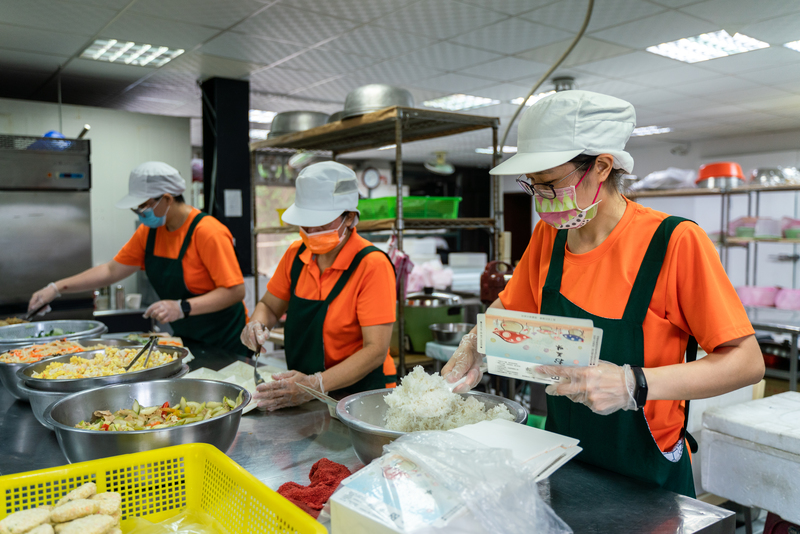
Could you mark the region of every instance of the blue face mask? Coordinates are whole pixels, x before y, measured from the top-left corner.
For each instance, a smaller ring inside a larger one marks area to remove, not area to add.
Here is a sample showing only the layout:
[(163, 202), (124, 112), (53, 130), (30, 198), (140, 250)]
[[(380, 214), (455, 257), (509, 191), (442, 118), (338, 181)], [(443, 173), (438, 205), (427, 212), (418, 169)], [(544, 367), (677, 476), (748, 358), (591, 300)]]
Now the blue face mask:
[(166, 221), (166, 212), (164, 216), (160, 217), (155, 216), (153, 208), (147, 208), (138, 215), (139, 221), (146, 226), (150, 228), (157, 228), (165, 225)]

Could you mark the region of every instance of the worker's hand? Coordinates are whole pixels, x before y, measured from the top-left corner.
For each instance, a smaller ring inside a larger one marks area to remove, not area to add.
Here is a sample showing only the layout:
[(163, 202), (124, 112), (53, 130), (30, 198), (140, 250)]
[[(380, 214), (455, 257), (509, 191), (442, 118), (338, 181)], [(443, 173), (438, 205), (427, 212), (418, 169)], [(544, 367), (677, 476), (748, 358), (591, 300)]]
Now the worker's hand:
[(152, 318), (161, 323), (171, 323), (185, 317), (180, 305), (180, 301), (176, 300), (161, 300), (150, 305), (145, 312), (143, 316), (145, 318)]
[(477, 335), (474, 333), (469, 333), (464, 336), (453, 355), (441, 371), (441, 375), (448, 383), (453, 383), (466, 376), (465, 381), (453, 390), (457, 393), (463, 393), (469, 391), (480, 383), (483, 374), (481, 367), (484, 356), (477, 351)]
[(313, 375), (306, 375), (297, 371), (289, 371), (273, 375), (274, 381), (258, 385), (254, 395), (259, 409), (271, 412), (283, 408), (300, 405), (313, 399), (312, 395), (299, 388), (296, 384), (302, 384), (317, 391), (324, 392), (321, 372)]
[[(29, 312), (45, 304), (48, 304), (57, 298), (61, 296), (55, 283), (52, 282), (45, 287), (35, 292), (30, 299), (28, 309)], [(48, 305), (36, 315), (43, 315), (52, 309)]]
[(258, 321), (251, 320), (242, 331), (240, 337), (241, 343), (253, 351), (257, 351), (260, 348), (263, 353), (264, 349), (263, 346), (269, 338), (270, 332), (265, 326), (264, 324)]
[(549, 385), (545, 390), (547, 394), (558, 396), (566, 396), (575, 402), (584, 404), (594, 412), (601, 415), (607, 415), (620, 410), (637, 410), (633, 395), (635, 380), (633, 373), (629, 365), (619, 366), (609, 362), (601, 361), (596, 366), (584, 367), (543, 366), (537, 368), (538, 373), (544, 376), (558, 376), (562, 378), (561, 382)]

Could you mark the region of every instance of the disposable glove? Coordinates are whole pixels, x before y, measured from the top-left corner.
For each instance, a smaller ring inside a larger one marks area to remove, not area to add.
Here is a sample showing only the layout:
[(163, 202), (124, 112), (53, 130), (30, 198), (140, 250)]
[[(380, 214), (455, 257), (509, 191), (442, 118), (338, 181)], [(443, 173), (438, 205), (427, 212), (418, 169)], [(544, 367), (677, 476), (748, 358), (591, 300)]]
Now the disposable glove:
[[(33, 294), (29, 302), (28, 310), (29, 312), (45, 304), (48, 304), (57, 298), (61, 296), (55, 283), (51, 282), (45, 287), (39, 290)], [(41, 316), (51, 311), (51, 307), (47, 306), (36, 315)]]
[(273, 375), (274, 381), (258, 385), (254, 397), (257, 401), (257, 408), (271, 412), (283, 408), (296, 406), (312, 400), (313, 396), (295, 385), (301, 384), (325, 394), (322, 382), (322, 374), (319, 372), (313, 375), (307, 375), (297, 371), (289, 371)]
[(152, 318), (161, 323), (169, 323), (184, 318), (184, 314), (181, 308), (179, 300), (161, 300), (150, 305), (145, 312), (143, 316), (145, 318)]
[(469, 333), (464, 336), (453, 355), (441, 371), (441, 376), (443, 376), (447, 382), (454, 383), (466, 375), (466, 380), (452, 391), (458, 393), (463, 393), (469, 391), (480, 383), (483, 373), (481, 369), (481, 365), (483, 361), (483, 355), (478, 352), (477, 347), (477, 335), (474, 333)]
[(628, 364), (621, 366), (601, 360), (596, 366), (584, 367), (542, 366), (537, 369), (538, 373), (544, 376), (558, 376), (562, 378), (561, 382), (547, 386), (546, 393), (555, 396), (566, 396), (574, 402), (584, 404), (594, 412), (601, 415), (607, 415), (620, 410), (637, 410), (633, 394), (635, 383), (633, 372)]
[(251, 320), (242, 331), (240, 338), (241, 342), (252, 351), (263, 350), (263, 346), (269, 338), (270, 332), (262, 322)]

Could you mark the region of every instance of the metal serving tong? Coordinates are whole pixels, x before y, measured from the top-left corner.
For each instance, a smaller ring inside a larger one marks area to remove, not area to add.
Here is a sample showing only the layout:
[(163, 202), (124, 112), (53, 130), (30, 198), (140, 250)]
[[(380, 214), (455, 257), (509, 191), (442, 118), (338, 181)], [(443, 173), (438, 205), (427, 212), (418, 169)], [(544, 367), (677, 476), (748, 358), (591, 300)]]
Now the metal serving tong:
[(151, 353), (156, 343), (157, 337), (153, 336), (149, 340), (137, 354), (128, 366), (125, 367), (125, 371), (128, 372), (134, 365), (146, 350), (147, 352), (147, 356), (145, 362), (145, 369), (146, 367)]
[(29, 321), (38, 313), (48, 305), (48, 303), (45, 303), (35, 309), (30, 311), (25, 315), (21, 318), (21, 319), (25, 321)]
[(265, 380), (263, 379), (258, 371), (258, 366), (257, 361), (261, 351), (260, 345), (255, 352), (253, 357), (254, 373), (254, 378), (256, 386), (265, 383)]

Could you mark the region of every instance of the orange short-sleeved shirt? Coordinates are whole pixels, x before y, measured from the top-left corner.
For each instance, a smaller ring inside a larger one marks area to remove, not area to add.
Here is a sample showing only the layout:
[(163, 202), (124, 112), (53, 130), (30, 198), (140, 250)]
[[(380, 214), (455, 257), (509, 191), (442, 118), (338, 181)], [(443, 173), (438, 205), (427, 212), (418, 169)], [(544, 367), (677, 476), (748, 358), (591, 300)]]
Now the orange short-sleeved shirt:
[[(681, 223), (673, 232), (643, 327), (644, 335), (644, 367), (658, 367), (682, 362), (688, 337), (693, 335), (704, 350), (711, 352), (723, 343), (755, 333), (740, 301), (721, 264), (717, 251), (703, 230), (693, 223)], [(622, 317), (631, 290), (648, 245), (657, 227), (667, 215), (626, 199), (627, 207), (623, 217), (605, 241), (593, 251), (578, 255), (565, 250), (561, 294), (577, 306), (594, 315), (615, 319)], [(503, 306), (510, 310), (538, 313), (557, 230), (541, 221), (537, 225), (527, 249), (506, 288), (499, 296)], [(654, 438), (663, 451), (669, 451), (678, 440), (684, 423), (683, 401), (658, 400), (647, 402), (643, 410)], [(610, 338), (603, 343), (614, 343)]]
[[(330, 368), (363, 348), (362, 327), (391, 323), (395, 322), (396, 298), (396, 280), (392, 265), (382, 253), (372, 253), (366, 255), (338, 296), (330, 303), (324, 324), (323, 339), (325, 351), (325, 368)], [(310, 300), (325, 300), (341, 275), (350, 265), (356, 254), (371, 243), (354, 231), (337, 256), (332, 266), (320, 274), (316, 259), (307, 248), (300, 256), (303, 265), (295, 290), (298, 297)], [(289, 302), (291, 287), (291, 268), (302, 241), (296, 241), (289, 248), (282, 258), (273, 277), (269, 281), (267, 289), (273, 296)], [(388, 351), (383, 368), (385, 375), (396, 375), (396, 368)]]
[[(189, 291), (198, 295), (207, 293), (219, 287), (230, 288), (244, 283), (243, 276), (234, 251), (232, 235), (227, 227), (211, 216), (206, 216), (196, 226), (189, 246), (182, 261), (184, 280)], [(201, 210), (194, 208), (179, 229), (169, 232), (165, 225), (157, 228), (153, 255), (166, 258), (177, 259), (190, 225)], [(114, 260), (124, 265), (137, 266), (144, 270), (145, 251), (150, 228), (141, 224), (132, 237), (115, 256)]]

